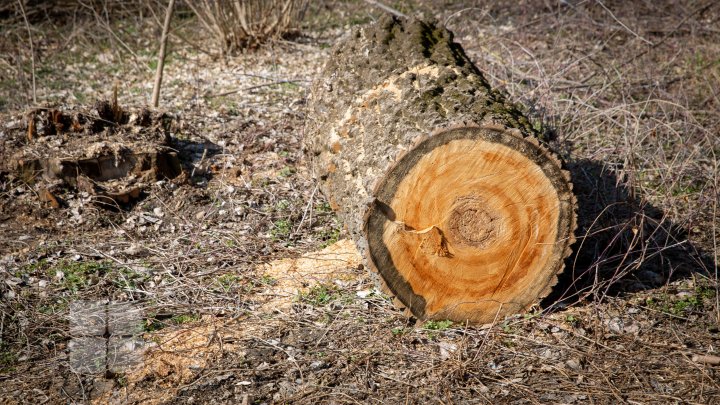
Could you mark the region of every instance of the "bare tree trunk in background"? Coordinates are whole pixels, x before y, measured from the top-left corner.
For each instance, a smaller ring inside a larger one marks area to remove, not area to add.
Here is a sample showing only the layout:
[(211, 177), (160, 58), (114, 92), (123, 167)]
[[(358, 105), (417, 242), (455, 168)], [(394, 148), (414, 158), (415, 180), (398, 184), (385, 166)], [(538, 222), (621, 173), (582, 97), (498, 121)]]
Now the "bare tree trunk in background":
[(161, 46), (159, 54), (152, 99), (152, 106), (157, 108), (159, 104), (159, 98), (163, 75), (164, 63), (166, 52), (167, 39), (172, 13), (174, 6), (175, 0), (170, 0), (166, 13), (162, 34), (161, 39)]
[(36, 90), (35, 62), (34, 53), (34, 47), (33, 42), (32, 35), (29, 23), (24, 7), (23, 0), (18, 0), (18, 3), (26, 26), (28, 34), (28, 38), (30, 46), (31, 57), (32, 71), (32, 89), (33, 103), (37, 105)]

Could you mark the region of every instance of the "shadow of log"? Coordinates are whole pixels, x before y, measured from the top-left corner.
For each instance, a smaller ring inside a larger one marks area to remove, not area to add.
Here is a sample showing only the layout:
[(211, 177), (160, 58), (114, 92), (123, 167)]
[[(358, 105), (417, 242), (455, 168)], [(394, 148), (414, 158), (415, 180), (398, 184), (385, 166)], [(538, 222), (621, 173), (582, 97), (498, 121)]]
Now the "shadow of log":
[(633, 193), (615, 173), (600, 162), (585, 160), (580, 160), (567, 165), (571, 173), (578, 202), (578, 227), (576, 231), (577, 240), (573, 247), (573, 254), (567, 259), (565, 268), (551, 294), (541, 302), (543, 308), (562, 307), (576, 302), (608, 295), (619, 295), (657, 288), (676, 280), (691, 277), (693, 273), (708, 274), (713, 265), (711, 259), (688, 240), (686, 231), (672, 222), (668, 215)]
[(213, 173), (209, 166), (212, 157), (222, 152), (222, 147), (206, 139), (200, 141), (182, 140), (173, 138), (172, 142), (175, 149), (179, 151), (179, 158), (185, 172), (187, 173), (190, 184), (197, 186), (206, 186), (213, 176)]

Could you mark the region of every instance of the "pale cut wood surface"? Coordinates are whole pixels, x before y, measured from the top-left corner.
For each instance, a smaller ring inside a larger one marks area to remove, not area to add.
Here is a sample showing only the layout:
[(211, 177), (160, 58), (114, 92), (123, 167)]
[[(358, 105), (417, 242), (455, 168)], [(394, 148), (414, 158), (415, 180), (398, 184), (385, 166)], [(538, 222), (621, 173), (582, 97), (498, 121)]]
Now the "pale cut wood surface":
[(435, 136), (407, 153), (388, 173), (389, 180), (380, 183), (376, 192), (381, 209), (376, 209), (366, 218), (371, 263), (382, 275), (390, 291), (417, 316), (424, 318), (467, 320), (484, 323), (531, 306), (556, 282), (556, 274), (562, 270), (574, 228), (574, 198), (570, 190), (567, 174), (560, 169), (559, 162), (537, 144), (501, 129), (456, 128)]

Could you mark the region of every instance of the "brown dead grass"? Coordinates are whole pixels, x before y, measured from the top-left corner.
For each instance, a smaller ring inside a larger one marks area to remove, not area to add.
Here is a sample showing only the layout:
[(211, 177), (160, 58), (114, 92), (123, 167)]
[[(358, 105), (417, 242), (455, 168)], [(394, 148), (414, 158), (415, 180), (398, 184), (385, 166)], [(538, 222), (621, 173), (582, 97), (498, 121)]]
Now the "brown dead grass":
[[(176, 36), (162, 105), (182, 113), (182, 130), (174, 135), (195, 176), (187, 185), (155, 184), (144, 201), (131, 211), (111, 214), (81, 204), (80, 197), (61, 196), (77, 203), (78, 215), (41, 206), (32, 187), (0, 174), (2, 251), (0, 266), (0, 390), (3, 403), (88, 401), (111, 396), (120, 404), (156, 400), (162, 403), (216, 402), (363, 403), (713, 403), (720, 400), (718, 367), (692, 361), (695, 355), (717, 355), (719, 318), (717, 256), (720, 51), (717, 26), (720, 10), (714, 2), (496, 2), (387, 2), (405, 13), (438, 17), (450, 27), (492, 84), (524, 107), (569, 165), (580, 201), (580, 239), (559, 296), (575, 298), (553, 303), (552, 310), (511, 317), (482, 328), (433, 323), (421, 325), (409, 320), (357, 270), (349, 249), (342, 265), (320, 277), (320, 290), (299, 283), (291, 270), (301, 268), (340, 229), (304, 166), (300, 145), (305, 86), (324, 61), (328, 45), (352, 23), (371, 21), (378, 13), (364, 4), (328, 1), (311, 7), (306, 43), (278, 43), (223, 63), (208, 56), (218, 49), (198, 49)], [(50, 23), (36, 22), (40, 102), (77, 102), (105, 92), (109, 76), (122, 82), (121, 104), (141, 105), (149, 96), (142, 86), (150, 82), (154, 20), (124, 19), (112, 26), (95, 17), (56, 29)], [(144, 367), (111, 377), (76, 375), (67, 367), (67, 302), (109, 296), (146, 307), (148, 320), (165, 327), (152, 333), (163, 343), (151, 349)], [(27, 106), (29, 51), (21, 42), (23, 26), (2, 30), (0, 74), (16, 81), (0, 83), (3, 110), (3, 125)], [(107, 262), (112, 270), (92, 275), (75, 294), (53, 273), (59, 266), (75, 262)], [(274, 279), (286, 299), (281, 311), (267, 306)], [(190, 313), (199, 319), (180, 325), (169, 320)], [(161, 207), (160, 225), (145, 220)], [(177, 35), (195, 31), (181, 23)]]

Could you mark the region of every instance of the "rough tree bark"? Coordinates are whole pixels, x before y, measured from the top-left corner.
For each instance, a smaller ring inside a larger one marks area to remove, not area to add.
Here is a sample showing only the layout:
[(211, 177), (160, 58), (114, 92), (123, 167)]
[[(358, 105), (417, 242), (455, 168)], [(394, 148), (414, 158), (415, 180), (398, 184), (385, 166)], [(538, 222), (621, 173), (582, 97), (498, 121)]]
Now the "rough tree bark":
[(385, 17), (376, 24), (354, 30), (349, 37), (334, 48), (320, 78), (314, 82), (305, 134), (305, 148), (321, 189), (388, 291), (420, 319), (447, 319), (485, 323), (531, 306), (550, 291), (570, 251), (575, 227), (575, 201), (568, 172), (562, 169), (560, 161), (541, 144), (537, 133), (523, 115), (492, 88), (446, 29), (427, 22)]

